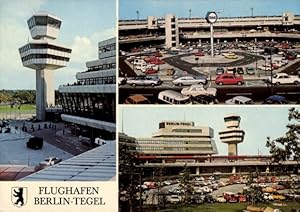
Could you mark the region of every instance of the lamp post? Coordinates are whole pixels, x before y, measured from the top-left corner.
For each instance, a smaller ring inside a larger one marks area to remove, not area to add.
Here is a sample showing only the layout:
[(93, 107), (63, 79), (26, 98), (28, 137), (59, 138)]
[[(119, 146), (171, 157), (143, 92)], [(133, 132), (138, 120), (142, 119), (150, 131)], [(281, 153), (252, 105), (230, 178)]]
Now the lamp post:
[(139, 20), (139, 10), (136, 11), (137, 16), (137, 20)]
[(213, 24), (217, 21), (218, 17), (216, 12), (207, 12), (206, 17), (205, 16), (206, 21), (210, 24), (210, 32), (211, 48), (211, 57), (214, 57), (213, 41)]

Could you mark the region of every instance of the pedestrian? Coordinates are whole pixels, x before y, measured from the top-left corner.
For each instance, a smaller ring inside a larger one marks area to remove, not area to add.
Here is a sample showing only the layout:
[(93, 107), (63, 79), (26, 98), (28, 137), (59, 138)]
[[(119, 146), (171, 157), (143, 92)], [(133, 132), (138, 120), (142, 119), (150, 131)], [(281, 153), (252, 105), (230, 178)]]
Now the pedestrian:
[(41, 127), (39, 123), (38, 128), (38, 130), (41, 130)]
[(65, 132), (63, 128), (62, 132), (64, 136), (64, 134)]

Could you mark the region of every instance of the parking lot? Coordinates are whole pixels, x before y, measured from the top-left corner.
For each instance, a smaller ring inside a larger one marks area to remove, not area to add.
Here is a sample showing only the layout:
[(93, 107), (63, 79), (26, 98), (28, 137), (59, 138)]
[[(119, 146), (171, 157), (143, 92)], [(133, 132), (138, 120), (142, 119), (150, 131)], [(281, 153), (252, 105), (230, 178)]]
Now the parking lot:
[[(180, 88), (186, 87), (190, 85), (197, 84), (197, 82), (189, 82), (180, 86), (174, 84), (174, 80), (178, 77), (190, 76), (197, 77), (201, 76), (206, 77), (207, 81), (206, 87), (211, 87), (219, 89), (227, 88), (227, 92), (218, 92), (217, 99), (220, 104), (224, 104), (227, 99), (226, 95), (245, 96), (252, 99), (255, 104), (260, 104), (266, 99), (273, 94), (281, 95), (293, 104), (300, 100), (293, 94), (299, 94), (299, 88), (298, 83), (299, 79), (300, 49), (292, 49), (292, 44), (286, 50), (286, 44), (275, 42), (237, 42), (216, 44), (217, 51), (217, 55), (211, 57), (207, 44), (198, 45), (197, 43), (183, 44), (175, 50), (164, 50), (153, 48), (141, 47), (140, 50), (133, 53), (123, 51), (122, 64), (126, 64), (126, 70), (120, 67), (120, 75), (122, 79), (122, 83), (119, 82), (120, 95), (120, 101), (122, 104), (128, 96), (135, 94), (142, 95), (148, 98), (150, 91), (154, 92), (168, 90), (174, 90), (180, 94)], [(290, 77), (295, 79), (290, 82), (276, 81), (276, 85), (270, 76), (281, 72), (286, 74)], [(230, 82), (228, 81), (217, 82), (217, 78), (225, 74), (233, 74), (235, 78), (238, 76), (242, 77), (240, 85), (236, 79)], [(133, 73), (137, 76), (133, 87), (131, 82), (132, 78), (126, 78), (126, 71), (128, 68), (132, 69), (130, 77)], [(150, 103), (165, 103), (158, 100), (156, 95), (149, 98)], [(232, 90), (239, 87), (244, 88), (251, 88), (246, 91), (238, 93)], [(154, 80), (158, 79), (162, 82), (155, 84), (151, 84), (152, 77)], [(269, 48), (277, 49), (277, 52), (267, 53)], [(176, 104), (186, 104), (186, 101), (181, 102), (176, 98)], [(150, 83), (138, 77), (146, 76)], [(274, 91), (270, 91), (270, 87), (276, 87)], [(261, 89), (263, 89), (265, 94), (261, 96)], [(194, 104), (200, 104), (196, 102), (190, 101)]]

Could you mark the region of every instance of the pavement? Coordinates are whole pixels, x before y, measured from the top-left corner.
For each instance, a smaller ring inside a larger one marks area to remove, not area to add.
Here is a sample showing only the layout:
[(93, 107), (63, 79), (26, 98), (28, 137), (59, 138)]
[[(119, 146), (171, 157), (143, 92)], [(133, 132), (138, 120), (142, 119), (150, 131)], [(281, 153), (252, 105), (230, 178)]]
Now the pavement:
[(31, 135), (28, 133), (23, 132), (19, 129), (17, 130), (13, 128), (11, 133), (0, 133), (0, 165), (16, 165), (35, 166), (37, 165), (46, 158), (50, 156), (55, 156), (60, 158), (64, 160), (69, 158), (73, 156), (73, 155), (56, 147), (56, 146), (50, 144), (45, 141), (42, 150), (36, 150), (30, 149), (26, 147), (26, 143)]
[[(93, 148), (82, 144), (79, 140), (79, 136), (75, 136), (71, 133), (71, 129), (68, 126), (63, 123), (40, 122), (35, 123), (20, 121), (16, 120), (18, 121), (13, 121), (12, 120), (11, 125), (15, 127), (16, 125), (21, 130), (22, 126), (26, 126), (28, 131), (27, 131), (30, 135), (35, 136), (41, 137), (48, 143), (55, 146), (68, 153), (74, 155), (78, 155), (91, 149)], [(47, 126), (47, 128), (45, 128), (45, 123)], [(34, 130), (31, 130), (33, 126)], [(51, 126), (50, 128), (48, 127)]]

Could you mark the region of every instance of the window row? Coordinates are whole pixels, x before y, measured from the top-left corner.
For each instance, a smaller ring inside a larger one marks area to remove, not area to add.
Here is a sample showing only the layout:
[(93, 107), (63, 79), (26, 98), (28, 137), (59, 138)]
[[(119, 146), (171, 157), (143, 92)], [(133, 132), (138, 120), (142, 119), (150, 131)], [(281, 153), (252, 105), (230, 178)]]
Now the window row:
[(94, 71), (103, 70), (112, 69), (116, 68), (116, 63), (111, 63), (107, 64), (104, 64), (96, 66), (88, 67), (88, 71)]
[(90, 78), (79, 80), (78, 81), (77, 85), (93, 85), (110, 84), (115, 84), (116, 82), (116, 77), (114, 76), (110, 76), (108, 77), (104, 77)]
[(103, 94), (97, 93), (99, 94), (81, 93), (60, 93), (60, 102), (62, 106), (64, 113), (88, 118), (112, 122), (115, 121), (115, 94)]
[(61, 25), (61, 21), (58, 20), (47, 16), (34, 16), (28, 20), (28, 25), (30, 30), (31, 29), (35, 26), (39, 25), (40, 26), (47, 26), (47, 25), (52, 27), (57, 28), (59, 29)]
[(100, 46), (99, 49), (99, 53), (101, 53), (111, 51), (116, 50), (116, 44), (114, 43), (112, 44), (111, 44), (104, 46)]
[(53, 55), (47, 54), (46, 54), (32, 54), (28, 55), (24, 57), (22, 57), (22, 62), (23, 62), (33, 59), (42, 59), (44, 58), (49, 59), (53, 59), (57, 60), (64, 61), (68, 62), (69, 60), (69, 58)]
[(72, 50), (67, 48), (57, 46), (45, 43), (46, 44), (28, 44), (19, 49), (20, 53), (23, 53), (31, 49), (50, 49), (64, 52), (69, 53), (71, 53)]

